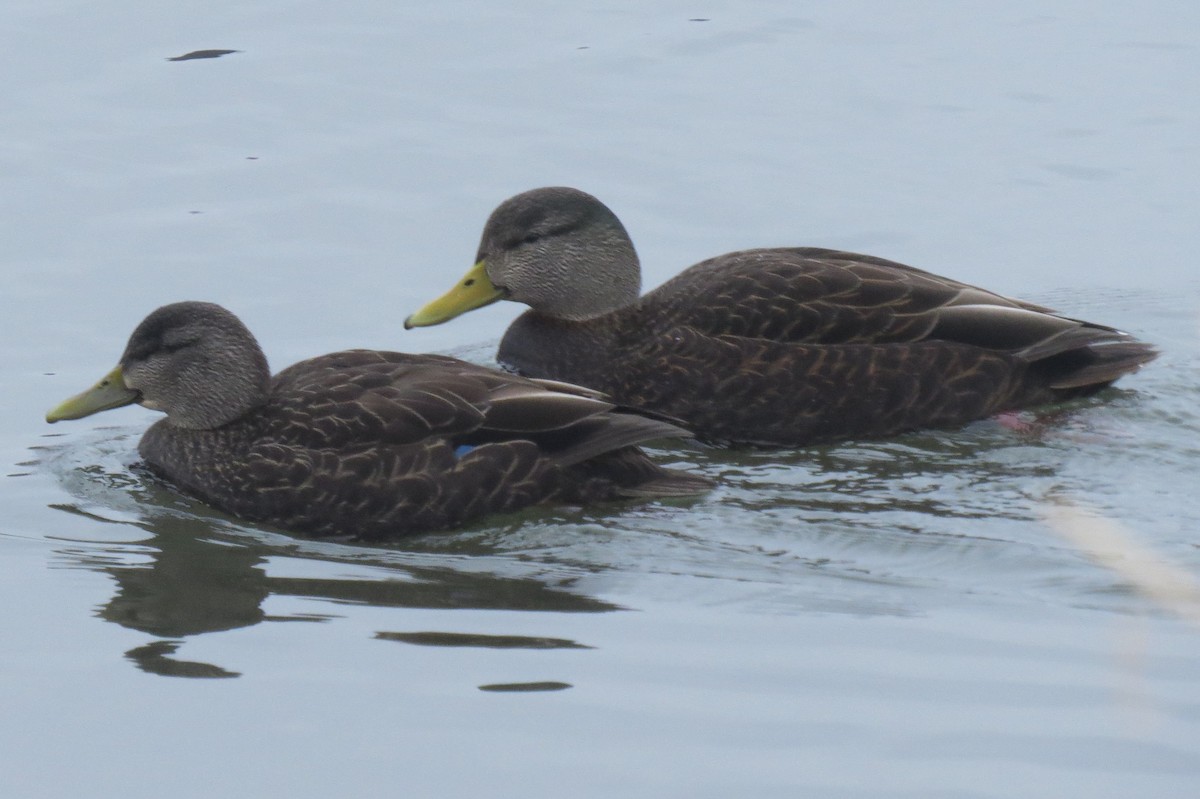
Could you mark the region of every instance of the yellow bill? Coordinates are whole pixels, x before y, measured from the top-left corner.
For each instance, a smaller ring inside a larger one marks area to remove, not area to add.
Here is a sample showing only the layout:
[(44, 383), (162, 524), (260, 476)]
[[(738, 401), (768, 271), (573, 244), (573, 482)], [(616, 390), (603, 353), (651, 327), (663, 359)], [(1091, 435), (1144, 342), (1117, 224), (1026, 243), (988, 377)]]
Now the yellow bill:
[(106, 375), (95, 385), (89, 389), (66, 400), (46, 413), (46, 421), (52, 423), (63, 420), (79, 419), (103, 411), (131, 404), (137, 401), (140, 395), (138, 391), (126, 387), (120, 365)]
[(487, 274), (484, 261), (480, 261), (471, 268), (459, 283), (444, 295), (424, 306), (407, 318), (404, 323), (405, 329), (441, 324), (469, 311), (488, 305), (504, 297), (503, 292), (496, 288)]

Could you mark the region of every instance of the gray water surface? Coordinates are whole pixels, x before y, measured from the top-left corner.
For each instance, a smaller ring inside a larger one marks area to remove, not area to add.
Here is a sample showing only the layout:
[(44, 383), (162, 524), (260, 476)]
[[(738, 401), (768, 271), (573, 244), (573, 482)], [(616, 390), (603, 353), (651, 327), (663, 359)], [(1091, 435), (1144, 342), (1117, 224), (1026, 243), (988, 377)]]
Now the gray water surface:
[[(0, 601), (6, 609), (0, 667), (0, 793), (6, 796), (327, 796), (331, 795), (657, 797), (1190, 797), (1200, 790), (1200, 630), (1121, 572), (1100, 564), (1047, 520), (1066, 506), (1095, 514), (1122, 532), (1133, 556), (1144, 550), (1194, 584), (1200, 572), (1200, 286), (1195, 255), (1200, 246), (1200, 6), (1182, 3), (716, 2), (695, 3), (269, 2), (144, 3), (6, 3), (0, 141), (5, 403), (0, 419)], [(486, 214), (509, 194), (551, 183), (592, 191), (619, 213), (640, 249), (648, 288), (701, 258), (741, 247), (800, 244), (868, 251), (1126, 329), (1162, 348), (1157, 362), (1095, 399), (946, 431), (787, 452), (724, 451), (683, 444), (653, 451), (662, 462), (703, 472), (720, 485), (698, 500), (532, 510), (382, 547), (307, 540), (239, 522), (171, 491), (137, 467), (136, 440), (156, 414), (135, 407), (49, 428), (43, 412), (112, 368), (132, 327), (156, 305), (189, 298), (221, 302), (247, 321), (276, 367), (349, 345), (450, 353), (485, 363), (518, 306), (500, 303), (438, 328), (405, 333), (400, 321), (469, 267)], [(216, 58), (166, 61), (205, 48), (239, 51)]]

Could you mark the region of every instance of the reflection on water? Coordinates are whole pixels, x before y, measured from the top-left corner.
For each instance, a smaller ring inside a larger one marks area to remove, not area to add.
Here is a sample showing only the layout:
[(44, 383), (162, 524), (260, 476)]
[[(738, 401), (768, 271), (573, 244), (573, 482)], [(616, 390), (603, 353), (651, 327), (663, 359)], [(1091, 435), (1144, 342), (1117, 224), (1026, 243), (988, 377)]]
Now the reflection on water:
[[(142, 670), (170, 676), (225, 677), (238, 675), (215, 665), (177, 660), (172, 657), (185, 637), (246, 627), (266, 621), (323, 621), (333, 614), (269, 616), (261, 608), (271, 595), (324, 600), (328, 605), (363, 604), (380, 607), (453, 608), (555, 612), (595, 612), (616, 610), (617, 606), (571, 589), (571, 578), (561, 573), (537, 576), (508, 575), (482, 570), (477, 563), (458, 563), (458, 558), (298, 539), (240, 526), (237, 522), (176, 494), (148, 473), (122, 465), (120, 455), (130, 436), (106, 437), (99, 452), (92, 446), (46, 450), (45, 458), (85, 503), (53, 505), (61, 511), (118, 527), (127, 539), (131, 529), (139, 531), (135, 541), (71, 542), (58, 548), (61, 561), (111, 575), (117, 587), (114, 596), (98, 612), (103, 619), (161, 638), (125, 653)], [(547, 648), (587, 648), (580, 644), (547, 638), (380, 632), (378, 638), (433, 645)], [(304, 571), (303, 562), (316, 561), (326, 571), (348, 573), (352, 576), (295, 576), (287, 571)], [(86, 458), (100, 455), (101, 464), (67, 465), (75, 457)], [(472, 546), (475, 561), (490, 554), (484, 545)]]
[[(787, 613), (816, 610), (872, 615), (911, 615), (966, 595), (1035, 596), (1066, 604), (1127, 608), (1132, 597), (1107, 573), (1083, 567), (1081, 557), (1045, 530), (1040, 508), (1071, 483), (1061, 469), (1074, 449), (1122, 447), (1121, 414), (1139, 407), (1134, 391), (1113, 391), (1057, 409), (978, 423), (960, 430), (923, 432), (890, 441), (847, 444), (796, 451), (710, 450), (694, 446), (657, 452), (661, 460), (694, 463), (721, 487), (699, 502), (632, 504), (601, 509), (545, 508), (484, 521), (462, 531), (427, 535), (377, 547), (308, 540), (250, 526), (189, 500), (130, 464), (137, 432), (107, 429), (40, 450), (40, 460), (77, 501), (53, 507), (95, 521), (113, 537), (94, 541), (63, 541), (58, 550), (61, 564), (100, 571), (115, 580), (115, 595), (98, 610), (101, 618), (156, 637), (125, 655), (144, 671), (171, 676), (237, 677), (225, 667), (175, 657), (187, 637), (282, 621), (320, 622), (339, 616), (338, 605), (440, 609), (481, 609), (547, 612), (601, 612), (620, 608), (602, 597), (630, 575), (641, 575), (645, 596), (690, 597), (702, 605), (730, 602)], [(588, 649), (587, 643), (552, 637), (471, 632), (376, 630), (375, 638), (425, 646), (501, 649)], [(323, 611), (269, 615), (262, 609), (271, 596), (318, 600)]]
[(427, 632), (382, 632), (377, 634), (375, 638), (425, 646), (460, 647), (481, 647), (493, 649), (590, 649), (591, 647), (571, 640), (543, 637)]
[(550, 681), (539, 681), (541, 682), (518, 683), (508, 683), (488, 684), (479, 686), (480, 691), (497, 692), (501, 693), (508, 692), (541, 692), (562, 690), (572, 687), (569, 683)]
[(241, 676), (238, 672), (229, 671), (212, 664), (182, 660), (171, 657), (181, 645), (182, 641), (161, 640), (129, 650), (125, 656), (145, 672), (165, 676), (203, 678), (225, 678)]
[(166, 60), (175, 62), (199, 59), (207, 59), (218, 58), (222, 56), (240, 52), (239, 50), (223, 49), (207, 49), (192, 51), (179, 56), (169, 57)]

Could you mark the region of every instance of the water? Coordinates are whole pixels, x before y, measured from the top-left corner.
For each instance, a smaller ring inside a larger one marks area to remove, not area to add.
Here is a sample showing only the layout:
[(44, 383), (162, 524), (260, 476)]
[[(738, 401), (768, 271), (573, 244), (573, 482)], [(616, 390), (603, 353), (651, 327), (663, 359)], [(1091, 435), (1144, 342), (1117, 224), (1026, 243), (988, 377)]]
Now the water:
[[(1116, 523), (1132, 544), (1197, 579), (1200, 286), (1197, 271), (1200, 11), (1184, 4), (1006, 3), (663, 3), (324, 3), (259, 1), (192, 4), (7, 3), (0, 158), (5, 281), (0, 556), (5, 645), (0, 661), (0, 787), (7, 796), (322, 796), (349, 791), (422, 795), (876, 797), (1193, 797), (1200, 786), (1200, 631), (1057, 533), (1047, 517), (1066, 502)], [(1125, 328), (1163, 348), (1161, 360), (1100, 398), (999, 423), (793, 452), (723, 452), (684, 445), (655, 451), (662, 462), (699, 469), (721, 485), (701, 499), (587, 509), (538, 509), (380, 548), (307, 541), (242, 524), (171, 492), (136, 468), (135, 440), (154, 415), (136, 407), (49, 429), (43, 411), (110, 369), (135, 323), (160, 303), (199, 298), (225, 303), (255, 330), (275, 366), (350, 345), (450, 352), (484, 362), (518, 307), (500, 304), (438, 328), (404, 333), (400, 321), (469, 266), (486, 213), (505, 196), (546, 183), (574, 185), (600, 196), (623, 218), (642, 254), (648, 287), (707, 255), (747, 246), (801, 244), (866, 250)], [(168, 63), (165, 58), (214, 47), (242, 51), (216, 59)]]

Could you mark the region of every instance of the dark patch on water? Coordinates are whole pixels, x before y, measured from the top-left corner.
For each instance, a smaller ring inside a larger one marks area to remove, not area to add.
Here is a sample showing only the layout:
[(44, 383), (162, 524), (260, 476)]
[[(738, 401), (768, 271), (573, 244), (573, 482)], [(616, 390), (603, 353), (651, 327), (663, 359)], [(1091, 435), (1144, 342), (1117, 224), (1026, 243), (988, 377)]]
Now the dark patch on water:
[(201, 678), (229, 678), (241, 676), (238, 672), (229, 671), (215, 665), (201, 662), (177, 660), (170, 657), (181, 645), (182, 641), (156, 641), (146, 645), (129, 650), (125, 657), (134, 662), (143, 671), (163, 676)]
[(477, 647), (495, 649), (525, 649), (536, 650), (559, 649), (591, 649), (594, 648), (568, 639), (507, 635), (495, 635), (424, 631), (407, 633), (397, 632), (378, 632), (375, 637), (381, 640), (388, 640), (424, 646), (461, 647)]
[(487, 684), (479, 686), (479, 690), (490, 692), (533, 692), (556, 691), (564, 690), (573, 687), (571, 684), (557, 681), (542, 681), (540, 682)]
[(242, 52), (238, 50), (224, 49), (203, 49), (189, 52), (179, 56), (169, 57), (165, 60), (172, 61), (181, 61), (201, 59), (209, 59), (218, 58), (230, 54)]

